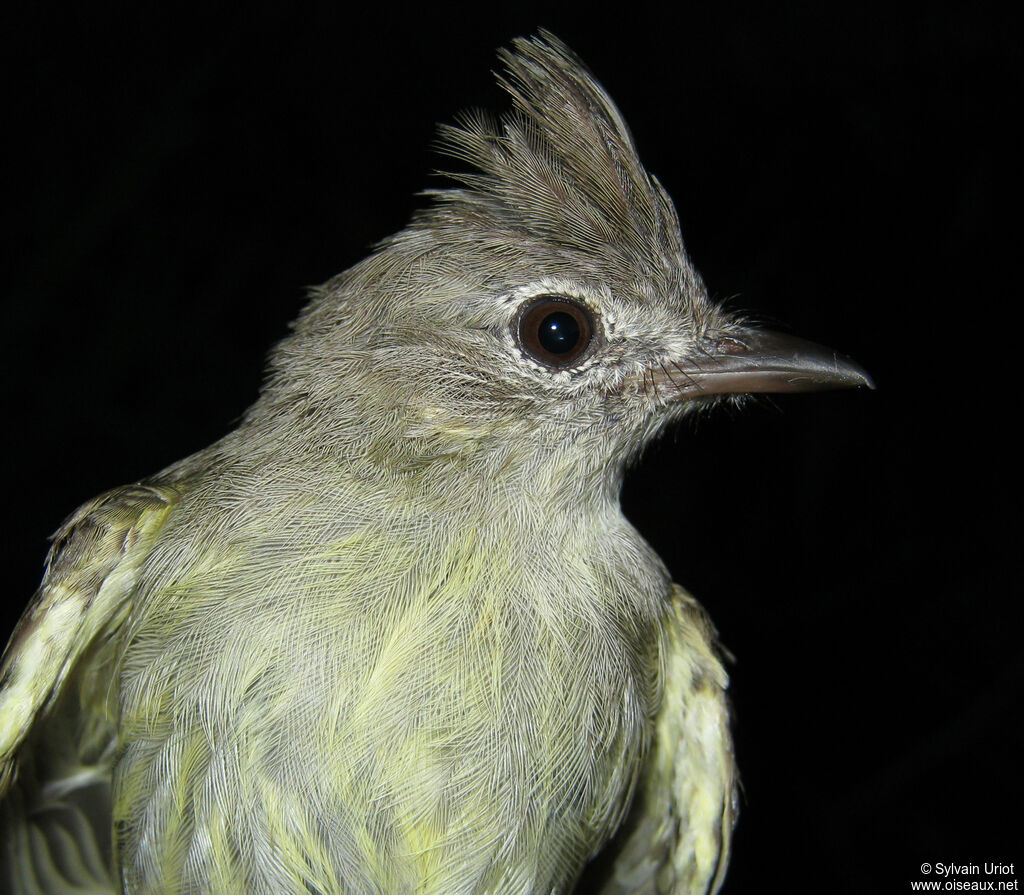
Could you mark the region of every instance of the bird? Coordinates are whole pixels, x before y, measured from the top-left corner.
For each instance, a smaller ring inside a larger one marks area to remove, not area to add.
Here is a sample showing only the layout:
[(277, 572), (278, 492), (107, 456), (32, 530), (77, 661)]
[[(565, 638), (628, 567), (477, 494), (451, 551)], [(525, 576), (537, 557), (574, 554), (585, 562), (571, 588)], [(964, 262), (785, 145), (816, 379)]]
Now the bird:
[(619, 497), (626, 469), (665, 428), (719, 403), (743, 403), (752, 394), (872, 386), (869, 375), (851, 359), (809, 341), (765, 329), (713, 301), (686, 252), (672, 199), (643, 165), (621, 112), (578, 56), (543, 29), (499, 51), (509, 110), (465, 113), (439, 132), (454, 169), (403, 229), (312, 293), (291, 331), (271, 352), (265, 385), (236, 428), (212, 445), (145, 479), (106, 492), (77, 509), (55, 533), (41, 584), (9, 640), (0, 669), (0, 886), (10, 893), (352, 893), (570, 893), (583, 884), (600, 893), (714, 893), (724, 883), (738, 803), (725, 654), (709, 617), (622, 513)]

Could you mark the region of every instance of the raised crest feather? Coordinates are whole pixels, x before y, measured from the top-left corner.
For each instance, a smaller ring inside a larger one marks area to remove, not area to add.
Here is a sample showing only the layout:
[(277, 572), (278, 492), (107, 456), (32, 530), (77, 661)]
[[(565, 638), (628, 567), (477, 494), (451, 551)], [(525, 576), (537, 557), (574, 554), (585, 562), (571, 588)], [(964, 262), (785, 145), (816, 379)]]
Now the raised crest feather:
[[(612, 261), (640, 263), (654, 273), (677, 265), (684, 254), (674, 207), (659, 183), (644, 170), (629, 130), (613, 101), (577, 56), (550, 32), (541, 30), (537, 37), (517, 39), (499, 54), (506, 70), (496, 76), (499, 84), (513, 99), (513, 108), (499, 119), (484, 113), (466, 113), (440, 131), (440, 150), (475, 169), (467, 173), (449, 173), (461, 187), (433, 191), (442, 211), (465, 218), (474, 225), (529, 236)], [(437, 211), (426, 219), (435, 223)]]

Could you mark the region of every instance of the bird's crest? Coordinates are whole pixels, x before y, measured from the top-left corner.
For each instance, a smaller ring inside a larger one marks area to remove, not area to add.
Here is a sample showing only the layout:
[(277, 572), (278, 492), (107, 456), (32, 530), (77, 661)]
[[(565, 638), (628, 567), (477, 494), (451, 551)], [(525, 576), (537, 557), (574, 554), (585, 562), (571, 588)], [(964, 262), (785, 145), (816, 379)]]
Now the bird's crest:
[(456, 125), (441, 127), (441, 151), (468, 163), (474, 171), (451, 175), (463, 188), (435, 191), (442, 207), (473, 224), (532, 236), (545, 242), (605, 258), (613, 257), (657, 270), (675, 265), (684, 254), (675, 212), (664, 190), (645, 170), (638, 157), (631, 134), (615, 104), (577, 56), (555, 36), (543, 30), (537, 37), (515, 39), (512, 48), (499, 51), (506, 70), (496, 78), (513, 99), (513, 108), (499, 119), (478, 111), (462, 115)]

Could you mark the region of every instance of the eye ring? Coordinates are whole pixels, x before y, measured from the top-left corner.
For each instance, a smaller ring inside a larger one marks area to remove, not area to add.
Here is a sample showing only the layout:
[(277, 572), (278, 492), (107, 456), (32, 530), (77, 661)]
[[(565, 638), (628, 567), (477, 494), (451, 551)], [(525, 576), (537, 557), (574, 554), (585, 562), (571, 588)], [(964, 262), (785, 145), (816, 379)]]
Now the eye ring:
[(533, 359), (553, 369), (563, 369), (576, 363), (586, 352), (593, 342), (596, 327), (592, 310), (576, 300), (560, 295), (544, 295), (534, 297), (524, 304), (517, 317), (515, 332), (518, 343), (524, 352)]

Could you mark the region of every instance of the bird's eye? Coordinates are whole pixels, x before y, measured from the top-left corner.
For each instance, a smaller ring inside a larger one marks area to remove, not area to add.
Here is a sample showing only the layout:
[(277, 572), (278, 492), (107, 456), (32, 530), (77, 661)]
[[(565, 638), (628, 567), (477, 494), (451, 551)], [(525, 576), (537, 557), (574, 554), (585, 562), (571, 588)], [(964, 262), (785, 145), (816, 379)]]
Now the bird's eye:
[(594, 332), (593, 314), (587, 307), (573, 300), (560, 296), (547, 295), (534, 298), (524, 305), (518, 317), (517, 331), (519, 344), (526, 353), (536, 360), (550, 367), (563, 368), (572, 364), (580, 358), (591, 344)]

